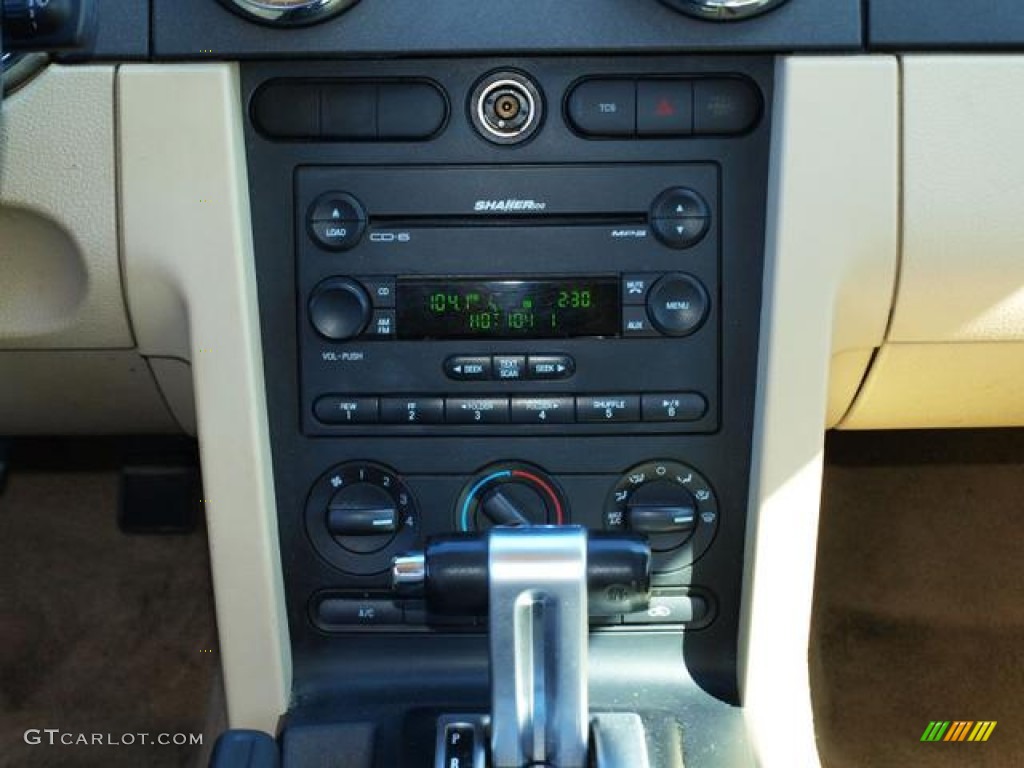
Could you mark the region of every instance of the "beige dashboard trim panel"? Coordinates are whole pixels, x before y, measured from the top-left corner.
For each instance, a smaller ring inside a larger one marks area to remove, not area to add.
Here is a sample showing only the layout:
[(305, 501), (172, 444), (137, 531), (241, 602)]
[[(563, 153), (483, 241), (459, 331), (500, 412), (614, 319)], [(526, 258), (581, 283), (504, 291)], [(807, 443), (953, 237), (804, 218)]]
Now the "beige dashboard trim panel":
[(118, 123), (126, 289), (140, 351), (147, 356), (179, 358), (192, 361), (220, 646), (231, 726), (276, 731), (278, 717), (287, 710), (291, 681), (291, 664), (279, 550), (264, 384), (237, 64), (123, 66), (118, 73)]
[(0, 131), (0, 341), (0, 349), (88, 349), (129, 348), (134, 346), (123, 297), (118, 248), (114, 151), (114, 66), (91, 65), (71, 67), (53, 66), (4, 102)]
[[(831, 356), (881, 345), (893, 296), (898, 253), (899, 71), (895, 57), (796, 57), (779, 60), (777, 68), (761, 349), (748, 530), (748, 554), (741, 636), (742, 695), (745, 713), (761, 766), (809, 768), (819, 763), (813, 730), (808, 665), (808, 644), (815, 566), (824, 441), (829, 394)], [(867, 365), (864, 354), (851, 362)]]
[(1024, 341), (1024, 152), (1020, 151), (1024, 118), (1024, 56), (916, 56), (903, 57), (905, 115), (904, 248), (900, 290), (889, 340), (896, 343)]
[(871, 372), (854, 406), (842, 423), (843, 429), (936, 429), (1024, 427), (1024, 343), (986, 343), (974, 342), (939, 344), (888, 344), (879, 352)]

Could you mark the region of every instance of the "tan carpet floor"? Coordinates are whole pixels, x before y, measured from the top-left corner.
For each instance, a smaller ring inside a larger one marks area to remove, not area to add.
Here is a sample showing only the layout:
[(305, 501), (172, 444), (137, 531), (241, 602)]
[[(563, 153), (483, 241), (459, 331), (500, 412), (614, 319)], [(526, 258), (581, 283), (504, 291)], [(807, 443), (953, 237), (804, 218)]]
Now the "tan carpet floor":
[[(994, 432), (838, 435), (830, 438), (825, 479), (810, 660), (816, 724), (821, 753), (828, 768), (987, 767), (1024, 766), (1024, 432)], [(931, 720), (966, 721), (995, 720), (997, 725), (987, 743), (921, 743), (920, 738)]]
[(125, 536), (116, 527), (117, 474), (110, 469), (80, 472), (15, 470), (0, 501), (0, 767), (61, 766), (195, 766), (201, 746), (56, 746), (27, 744), (23, 735), (27, 729), (57, 729), (72, 736), (100, 734), (124, 741), (122, 734), (203, 734), (217, 662), (214, 622), (205, 536)]

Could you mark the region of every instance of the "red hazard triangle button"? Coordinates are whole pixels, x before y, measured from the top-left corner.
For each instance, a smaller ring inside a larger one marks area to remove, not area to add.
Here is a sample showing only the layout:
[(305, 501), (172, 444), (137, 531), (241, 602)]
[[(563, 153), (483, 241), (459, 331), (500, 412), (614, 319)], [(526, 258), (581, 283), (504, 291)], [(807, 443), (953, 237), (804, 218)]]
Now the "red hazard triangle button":
[(669, 136), (690, 135), (693, 130), (693, 87), (691, 81), (680, 79), (650, 79), (637, 82), (637, 129), (641, 136)]

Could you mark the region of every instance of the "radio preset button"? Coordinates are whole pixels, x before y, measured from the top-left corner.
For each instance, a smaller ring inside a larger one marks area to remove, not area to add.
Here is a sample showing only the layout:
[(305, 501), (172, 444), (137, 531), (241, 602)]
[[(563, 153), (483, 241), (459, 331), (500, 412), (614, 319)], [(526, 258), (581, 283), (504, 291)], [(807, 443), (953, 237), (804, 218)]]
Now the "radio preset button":
[(653, 326), (647, 312), (646, 307), (642, 306), (626, 306), (622, 308), (623, 328), (623, 337), (651, 337), (660, 335)]
[(378, 399), (370, 397), (351, 397), (328, 395), (317, 399), (314, 405), (314, 414), (321, 423), (332, 425), (342, 425), (376, 423), (378, 419)]
[(650, 394), (642, 396), (642, 416), (644, 422), (681, 422), (696, 421), (702, 418), (707, 412), (707, 402), (702, 395), (695, 393), (678, 393), (674, 394)]
[(444, 402), (442, 397), (390, 397), (381, 399), (380, 408), (381, 422), (385, 424), (398, 425), (439, 424), (444, 422)]
[(537, 380), (556, 380), (570, 378), (575, 372), (575, 361), (569, 355), (530, 355), (527, 363), (529, 379)]
[(702, 284), (690, 275), (678, 273), (667, 275), (660, 279), (652, 288), (648, 298), (648, 313), (654, 326), (665, 335), (680, 337), (692, 334), (702, 325), (708, 313), (710, 300)]
[(581, 396), (576, 398), (577, 420), (581, 422), (636, 422), (640, 420), (640, 397), (636, 395), (596, 395), (594, 396)]
[(560, 424), (571, 423), (575, 422), (574, 401), (573, 397), (514, 397), (511, 401), (511, 422), (517, 424)]
[(444, 364), (444, 370), (447, 377), (455, 380), (466, 381), (484, 381), (492, 379), (492, 359), (488, 356), (454, 356), (448, 358)]
[(350, 249), (358, 243), (362, 236), (366, 226), (367, 215), (361, 203), (351, 194), (340, 192), (332, 192), (320, 196), (314, 203), (309, 212), (307, 221), (310, 234), (314, 241), (327, 250), (342, 251)]
[(501, 424), (509, 422), (509, 399), (504, 397), (480, 397), (478, 398), (447, 398), (445, 410), (447, 424)]
[(526, 356), (508, 355), (496, 356), (492, 357), (493, 365), (494, 378), (501, 381), (521, 380), (525, 379), (527, 370), (526, 360)]

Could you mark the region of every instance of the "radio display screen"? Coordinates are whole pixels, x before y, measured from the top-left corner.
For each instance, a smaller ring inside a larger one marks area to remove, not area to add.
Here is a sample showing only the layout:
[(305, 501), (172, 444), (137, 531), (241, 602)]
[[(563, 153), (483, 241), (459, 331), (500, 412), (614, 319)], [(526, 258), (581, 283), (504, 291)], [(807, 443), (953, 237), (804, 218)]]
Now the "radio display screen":
[(506, 339), (529, 338), (612, 337), (621, 335), (621, 305), (620, 280), (616, 277), (484, 280), (474, 279), (399, 278), (397, 285), (397, 338), (408, 340), (441, 339)]

